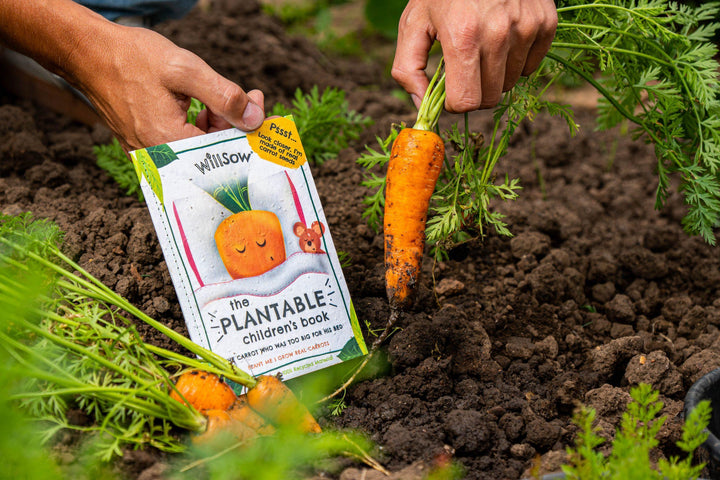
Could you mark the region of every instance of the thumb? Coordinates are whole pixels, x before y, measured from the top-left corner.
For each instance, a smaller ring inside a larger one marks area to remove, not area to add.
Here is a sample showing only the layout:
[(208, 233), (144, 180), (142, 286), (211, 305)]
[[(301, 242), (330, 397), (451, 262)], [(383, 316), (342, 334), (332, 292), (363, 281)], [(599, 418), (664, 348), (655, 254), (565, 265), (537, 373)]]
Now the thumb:
[(179, 86), (180, 93), (197, 98), (216, 116), (222, 118), (233, 126), (245, 131), (251, 131), (256, 129), (261, 125), (265, 118), (263, 93), (258, 90), (252, 90), (249, 95), (237, 84), (225, 78), (213, 70), (208, 65), (201, 61), (203, 66), (195, 71), (196, 75), (184, 75), (179, 81)]

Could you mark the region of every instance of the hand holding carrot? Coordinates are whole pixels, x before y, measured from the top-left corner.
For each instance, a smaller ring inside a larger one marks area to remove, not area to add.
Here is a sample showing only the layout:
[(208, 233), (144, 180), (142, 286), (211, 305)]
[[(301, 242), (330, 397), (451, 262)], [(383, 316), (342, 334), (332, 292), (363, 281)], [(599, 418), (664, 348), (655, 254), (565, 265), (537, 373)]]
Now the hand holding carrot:
[(533, 72), (549, 49), (557, 27), (557, 14), (553, 0), (409, 0), (400, 21), (396, 53), (391, 74), (410, 95), (418, 108), (429, 82), (425, 74), (429, 50), (435, 39), (441, 43), (445, 62), (447, 97), (445, 107), (452, 112), (462, 112), (493, 107), (499, 102), (502, 92), (510, 90), (522, 75), (527, 75)]

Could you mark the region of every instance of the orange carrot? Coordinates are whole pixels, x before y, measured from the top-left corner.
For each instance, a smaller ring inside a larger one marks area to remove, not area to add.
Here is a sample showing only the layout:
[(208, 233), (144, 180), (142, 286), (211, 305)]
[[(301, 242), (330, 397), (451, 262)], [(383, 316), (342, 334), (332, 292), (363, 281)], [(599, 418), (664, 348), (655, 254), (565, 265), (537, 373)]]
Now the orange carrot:
[(264, 418), (251, 408), (248, 403), (247, 396), (244, 394), (239, 396), (235, 402), (227, 411), (231, 418), (236, 421), (243, 423), (261, 435), (272, 435), (275, 431), (274, 427), (266, 422)]
[(445, 98), (444, 75), (438, 79), (439, 69), (432, 81), (418, 112), (418, 117), (414, 127), (402, 129), (393, 143), (387, 172), (384, 217), (384, 233), (386, 280), (386, 292), (392, 310), (405, 309), (412, 304), (414, 290), (419, 282), (425, 239), (425, 229), (429, 204), (437, 182), (444, 158), (444, 142), (434, 131)]
[(391, 308), (404, 309), (412, 303), (412, 293), (419, 281), (425, 241), (425, 228), (429, 203), (438, 179), (444, 157), (444, 145), (442, 140), (435, 132), (406, 127), (398, 135), (393, 144), (387, 174), (385, 199), (384, 232), (386, 280), (386, 289)]
[(224, 382), (215, 374), (203, 371), (193, 370), (182, 374), (175, 384), (175, 388), (170, 393), (170, 397), (185, 404), (189, 404), (202, 413), (208, 410), (226, 410), (234, 403), (237, 397), (231, 387)]
[(257, 432), (243, 422), (238, 421), (232, 417), (228, 411), (216, 409), (211, 409), (203, 412), (207, 419), (207, 428), (203, 433), (193, 436), (192, 441), (196, 444), (202, 444), (210, 441), (219, 434), (224, 433), (234, 436), (236, 440), (243, 441), (249, 440), (257, 436)]
[(297, 429), (302, 432), (313, 433), (321, 433), (321, 427), (307, 409), (297, 398), (289, 388), (276, 376), (263, 375), (257, 378), (257, 386), (247, 391), (247, 400), (250, 407), (275, 425), (288, 427)]
[(225, 431), (231, 422), (230, 417), (226, 411), (219, 409), (211, 409), (205, 411), (203, 413), (207, 419), (207, 425), (206, 430), (202, 433), (192, 436), (193, 443), (198, 444), (202, 444), (207, 442), (220, 432)]

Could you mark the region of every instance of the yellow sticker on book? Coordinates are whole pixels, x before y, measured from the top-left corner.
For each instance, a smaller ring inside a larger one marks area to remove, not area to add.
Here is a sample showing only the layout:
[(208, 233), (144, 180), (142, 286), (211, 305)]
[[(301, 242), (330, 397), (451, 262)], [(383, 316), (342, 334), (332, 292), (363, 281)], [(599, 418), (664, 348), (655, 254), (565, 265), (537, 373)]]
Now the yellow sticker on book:
[(246, 135), (252, 149), (262, 158), (273, 163), (289, 168), (298, 168), (306, 162), (306, 158), (295, 123), (290, 117), (276, 117), (265, 120), (259, 129)]

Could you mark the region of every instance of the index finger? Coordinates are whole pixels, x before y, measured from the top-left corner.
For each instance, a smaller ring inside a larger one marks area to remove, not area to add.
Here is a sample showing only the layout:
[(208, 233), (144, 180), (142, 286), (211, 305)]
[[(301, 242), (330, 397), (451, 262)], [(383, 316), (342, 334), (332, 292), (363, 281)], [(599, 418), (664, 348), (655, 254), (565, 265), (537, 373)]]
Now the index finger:
[(391, 73), (393, 78), (410, 94), (417, 108), (428, 86), (429, 82), (425, 72), (427, 65), (429, 51), (434, 41), (434, 36), (431, 32), (429, 25), (419, 29), (412, 25), (411, 13), (406, 10), (402, 15), (399, 26), (397, 45)]

